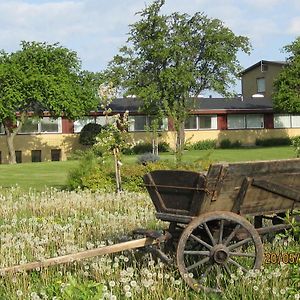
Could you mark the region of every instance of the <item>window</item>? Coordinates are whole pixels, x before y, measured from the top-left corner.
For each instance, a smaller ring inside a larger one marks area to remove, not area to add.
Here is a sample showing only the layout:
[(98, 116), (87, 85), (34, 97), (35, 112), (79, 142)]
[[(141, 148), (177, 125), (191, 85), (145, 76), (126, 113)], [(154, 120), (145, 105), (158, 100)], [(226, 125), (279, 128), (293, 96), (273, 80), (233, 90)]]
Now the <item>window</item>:
[(74, 132), (77, 133), (81, 132), (82, 129), (86, 124), (91, 123), (95, 123), (95, 118), (93, 117), (88, 117), (86, 118), (74, 121)]
[(193, 129), (197, 130), (198, 128), (198, 117), (196, 115), (192, 115), (188, 117), (185, 121), (185, 129), (189, 129), (187, 130)]
[(274, 128), (290, 128), (291, 126), (291, 116), (289, 115), (281, 115), (277, 114), (279, 115), (274, 115)]
[[(132, 131), (130, 132), (137, 131), (146, 131), (154, 120), (154, 118), (150, 116), (141, 115), (137, 115), (135, 116), (130, 116), (128, 117), (129, 125), (128, 131)], [(158, 125), (158, 130), (160, 131), (164, 130), (168, 130), (168, 118), (164, 118), (161, 120), (159, 120)]]
[(60, 161), (61, 159), (61, 149), (51, 149), (51, 161)]
[(208, 115), (204, 116), (201, 115), (197, 118), (199, 118), (199, 129), (217, 129), (217, 116), (210, 116)]
[[(163, 118), (162, 120), (158, 120), (158, 130), (161, 131), (168, 130), (168, 118)], [(147, 119), (147, 125), (150, 126), (152, 125), (152, 123), (155, 119), (153, 117), (149, 116)]]
[(60, 132), (62, 131), (61, 126), (61, 118), (55, 119), (48, 117), (43, 117), (40, 122), (40, 132), (44, 133), (48, 132), (49, 133), (53, 133)]
[(264, 128), (264, 116), (260, 114), (249, 114), (247, 115), (246, 116), (246, 128), (254, 128), (252, 129), (260, 128)]
[(147, 122), (147, 116), (129, 116), (129, 120), (130, 124), (129, 127), (129, 131), (142, 131), (146, 130)]
[(21, 128), (20, 133), (38, 133), (39, 131), (39, 120), (37, 119), (32, 118), (28, 118), (24, 123)]
[(31, 158), (32, 162), (41, 162), (41, 150), (32, 150), (31, 153)]
[(22, 163), (22, 151), (17, 151), (19, 150), (15, 151), (16, 161), (18, 163)]
[(245, 115), (228, 115), (228, 129), (244, 129), (245, 127)]
[(30, 118), (28, 118), (22, 126), (20, 133), (26, 134), (31, 133), (55, 133), (62, 132), (62, 122), (61, 118), (53, 119), (55, 118), (48, 117), (44, 117), (40, 119)]
[(257, 92), (260, 93), (264, 93), (266, 91), (265, 82), (265, 78), (258, 78), (256, 79), (257, 83)]
[(292, 115), (291, 118), (292, 128), (300, 128), (300, 115)]
[(97, 116), (96, 119), (96, 123), (101, 125), (102, 126), (106, 124), (106, 123), (108, 121), (109, 124), (112, 124), (114, 120), (113, 116), (108, 116), (108, 117), (107, 121), (106, 121), (106, 116)]
[(215, 115), (191, 115), (186, 119), (185, 124), (185, 129), (189, 130), (204, 130), (217, 129), (217, 116)]

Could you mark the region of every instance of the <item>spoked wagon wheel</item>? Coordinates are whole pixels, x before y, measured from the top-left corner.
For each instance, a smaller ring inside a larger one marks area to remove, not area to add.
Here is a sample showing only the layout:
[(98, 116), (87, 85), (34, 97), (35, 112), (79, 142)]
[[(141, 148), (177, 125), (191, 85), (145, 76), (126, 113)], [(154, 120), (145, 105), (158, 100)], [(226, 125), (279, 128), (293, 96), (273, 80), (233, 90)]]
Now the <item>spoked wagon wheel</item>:
[(239, 273), (248, 271), (252, 269), (257, 269), (261, 267), (263, 259), (263, 246), (259, 235), (251, 223), (239, 215), (231, 212), (218, 211), (206, 213), (193, 220), (186, 228), (183, 232), (180, 238), (177, 249), (177, 264), (181, 275), (188, 285), (196, 291), (204, 290), (206, 292), (221, 292), (227, 281)]

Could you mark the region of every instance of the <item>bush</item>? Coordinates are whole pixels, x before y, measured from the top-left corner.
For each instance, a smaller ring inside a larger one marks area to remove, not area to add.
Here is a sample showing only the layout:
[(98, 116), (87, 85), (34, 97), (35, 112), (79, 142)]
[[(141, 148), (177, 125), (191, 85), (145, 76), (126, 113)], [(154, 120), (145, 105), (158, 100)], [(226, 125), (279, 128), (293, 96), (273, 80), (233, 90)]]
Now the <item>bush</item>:
[(215, 140), (209, 139), (207, 140), (199, 141), (188, 146), (187, 145), (187, 150), (204, 150), (215, 149), (217, 144), (217, 141)]
[(98, 167), (93, 169), (87, 174), (81, 178), (82, 185), (81, 188), (85, 189), (85, 188), (90, 190), (94, 192), (96, 191), (101, 190), (105, 192), (111, 192), (115, 190), (116, 186), (115, 187), (114, 174), (111, 172), (105, 172), (101, 169)]
[(95, 144), (97, 135), (101, 132), (102, 127), (100, 124), (92, 123), (88, 123), (90, 124), (86, 124), (82, 129), (80, 133), (79, 139), (79, 143), (83, 145), (91, 146)]
[(81, 159), (78, 167), (70, 172), (69, 175), (67, 183), (70, 188), (70, 189), (74, 190), (79, 188), (83, 188), (83, 183), (82, 179), (90, 174), (98, 167), (98, 161), (93, 151), (89, 150), (91, 151), (86, 151)]
[(300, 156), (300, 136), (296, 137), (295, 137), (291, 139), (292, 146), (294, 147), (296, 153), (296, 157), (299, 158)]
[(159, 142), (158, 145), (158, 151), (161, 152), (170, 152), (171, 150), (170, 145), (166, 142)]
[(85, 150), (76, 150), (72, 152), (67, 158), (67, 160), (79, 160), (83, 158), (86, 152)]
[(223, 149), (239, 148), (241, 147), (241, 142), (237, 140), (233, 142), (232, 143), (229, 139), (225, 139), (220, 142), (220, 146), (219, 147)]
[(156, 155), (151, 153), (144, 153), (144, 154), (138, 157), (137, 160), (138, 164), (148, 165), (146, 164), (150, 163), (153, 163), (159, 161), (160, 157)]
[[(150, 152), (152, 152), (152, 143), (140, 143), (135, 145), (131, 148), (126, 148), (122, 150), (122, 153), (127, 155), (136, 154), (142, 154)], [(158, 147), (158, 151), (161, 152), (168, 152), (170, 151), (170, 147), (168, 143), (166, 142), (159, 142)]]
[(260, 139), (256, 139), (256, 143), (255, 141), (256, 146), (270, 147), (274, 146), (278, 146), (291, 145), (291, 139), (289, 137), (285, 137), (283, 138), (276, 138)]

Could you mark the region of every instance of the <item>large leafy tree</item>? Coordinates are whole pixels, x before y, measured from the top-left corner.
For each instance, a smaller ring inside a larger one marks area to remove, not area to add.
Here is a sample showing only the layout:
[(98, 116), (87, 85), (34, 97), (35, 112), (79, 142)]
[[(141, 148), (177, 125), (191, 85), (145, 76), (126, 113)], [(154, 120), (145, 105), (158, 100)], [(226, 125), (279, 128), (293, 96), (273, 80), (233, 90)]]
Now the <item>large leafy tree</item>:
[(274, 93), (273, 97), (274, 107), (276, 111), (282, 111), (286, 113), (300, 113), (300, 36), (295, 41), (288, 45), (283, 48), (285, 52), (289, 53), (289, 57), (287, 59), (287, 64), (282, 70), (279, 74), (278, 78), (274, 81)]
[(161, 9), (166, 0), (155, 0), (152, 4), (139, 13), (141, 19), (132, 25), (127, 43), (113, 59), (108, 66), (107, 75), (116, 86), (121, 86), (129, 94), (136, 94), (143, 102), (143, 111), (161, 118), (167, 116), (173, 118), (176, 135), (176, 147), (177, 159), (180, 160), (184, 142), (184, 122), (192, 106), (191, 96), (196, 96), (205, 90), (211, 90), (227, 96), (229, 88), (234, 82), (236, 77), (241, 69), (237, 59), (238, 50), (249, 53), (250, 47), (248, 39), (242, 36), (237, 36), (218, 19), (211, 19), (201, 13), (196, 13), (192, 16), (186, 14), (174, 13), (170, 15), (161, 14)]
[(0, 121), (5, 130), (10, 163), (15, 163), (14, 138), (19, 131), (29, 115), (37, 116), (41, 116), (44, 110), (49, 111), (53, 117), (58, 117), (63, 115), (73, 119), (77, 118), (89, 111), (96, 108), (98, 101), (96, 92), (98, 83), (98, 75), (81, 70), (81, 64), (76, 52), (72, 51), (57, 44), (51, 44), (35, 42), (21, 42), (21, 49), (13, 53), (0, 52)]

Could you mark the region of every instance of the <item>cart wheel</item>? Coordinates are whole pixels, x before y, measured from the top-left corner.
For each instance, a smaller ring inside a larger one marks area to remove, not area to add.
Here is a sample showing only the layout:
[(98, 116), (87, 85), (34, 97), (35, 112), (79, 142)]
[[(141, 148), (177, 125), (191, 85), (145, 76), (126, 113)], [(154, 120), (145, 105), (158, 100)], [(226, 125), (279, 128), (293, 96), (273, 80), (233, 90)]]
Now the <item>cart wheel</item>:
[(257, 269), (261, 267), (263, 259), (263, 246), (259, 235), (251, 223), (241, 216), (231, 212), (210, 212), (202, 215), (193, 220), (186, 228), (183, 232), (180, 238), (177, 249), (177, 264), (181, 275), (188, 285), (196, 291), (202, 290), (206, 292), (221, 292), (223, 287), (236, 273), (246, 272), (252, 269)]

